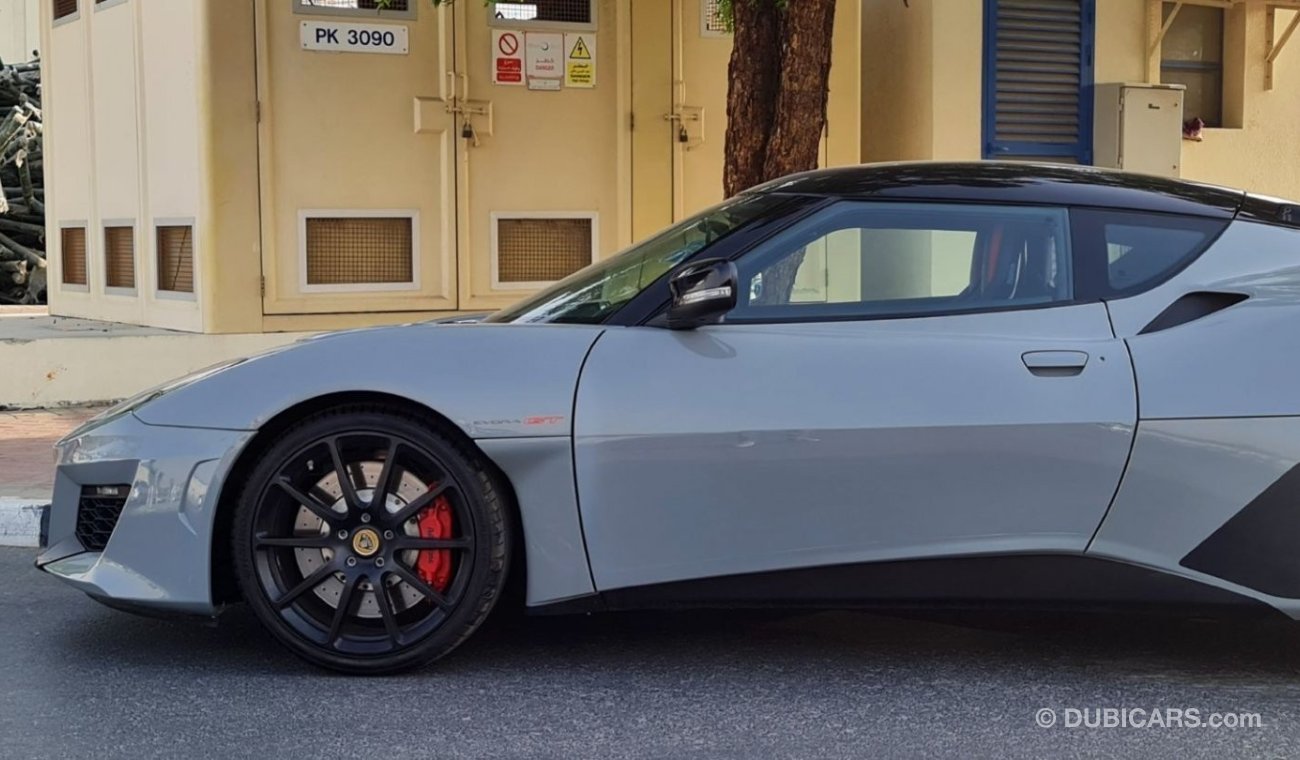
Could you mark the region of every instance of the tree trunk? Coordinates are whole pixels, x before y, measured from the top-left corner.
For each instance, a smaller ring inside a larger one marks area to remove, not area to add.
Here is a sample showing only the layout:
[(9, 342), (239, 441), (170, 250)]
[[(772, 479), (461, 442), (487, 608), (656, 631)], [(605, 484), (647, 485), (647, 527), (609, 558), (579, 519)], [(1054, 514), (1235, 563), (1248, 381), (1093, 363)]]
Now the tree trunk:
[(724, 177), (724, 195), (730, 197), (764, 181), (768, 146), (774, 122), (781, 79), (782, 14), (774, 0), (739, 0), (734, 5), (734, 39), (729, 71)]
[[(768, 180), (817, 167), (821, 139), (825, 129), (835, 0), (788, 0), (782, 8), (776, 0), (735, 0), (733, 7), (734, 46), (730, 62), (724, 178), (724, 192), (729, 197)], [(764, 274), (761, 303), (787, 303), (803, 256), (799, 252)]]

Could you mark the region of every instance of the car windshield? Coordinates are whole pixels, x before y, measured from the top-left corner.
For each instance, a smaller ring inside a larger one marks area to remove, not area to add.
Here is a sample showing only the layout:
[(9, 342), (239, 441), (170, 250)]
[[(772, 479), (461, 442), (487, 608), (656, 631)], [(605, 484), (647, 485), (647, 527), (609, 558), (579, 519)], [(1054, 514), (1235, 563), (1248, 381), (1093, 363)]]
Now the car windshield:
[(531, 298), (488, 317), (486, 322), (598, 324), (679, 263), (783, 202), (780, 196), (751, 195), (733, 198), (605, 260), (590, 265)]

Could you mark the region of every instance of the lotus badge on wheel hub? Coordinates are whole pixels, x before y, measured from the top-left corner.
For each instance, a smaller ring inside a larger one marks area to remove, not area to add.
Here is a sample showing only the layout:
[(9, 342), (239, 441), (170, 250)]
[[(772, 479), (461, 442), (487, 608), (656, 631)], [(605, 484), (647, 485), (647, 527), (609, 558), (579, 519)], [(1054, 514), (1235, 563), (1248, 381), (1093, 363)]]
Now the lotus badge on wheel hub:
[(354, 552), (361, 557), (370, 557), (376, 554), (380, 548), (380, 538), (378, 533), (374, 530), (370, 528), (363, 528), (355, 533), (352, 540), (352, 547)]

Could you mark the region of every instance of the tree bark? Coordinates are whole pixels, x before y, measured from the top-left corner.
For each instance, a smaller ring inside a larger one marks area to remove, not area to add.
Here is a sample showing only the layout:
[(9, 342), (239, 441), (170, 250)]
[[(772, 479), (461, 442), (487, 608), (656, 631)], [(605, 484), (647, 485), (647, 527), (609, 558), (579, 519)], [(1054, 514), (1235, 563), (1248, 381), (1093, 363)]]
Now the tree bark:
[[(835, 0), (787, 0), (783, 7), (775, 0), (735, 0), (733, 7), (734, 46), (730, 62), (724, 178), (724, 194), (729, 197), (768, 180), (817, 168), (822, 135), (825, 131)], [(765, 272), (759, 303), (787, 303), (804, 253), (799, 251)]]
[(730, 59), (724, 175), (724, 195), (730, 197), (764, 181), (769, 140), (774, 122), (781, 79), (782, 15), (774, 0), (737, 0), (733, 7), (733, 51)]
[(790, 0), (785, 15), (781, 45), (780, 83), (763, 174), (764, 181), (796, 172), (815, 169), (818, 164), (821, 139), (825, 131), (835, 0)]

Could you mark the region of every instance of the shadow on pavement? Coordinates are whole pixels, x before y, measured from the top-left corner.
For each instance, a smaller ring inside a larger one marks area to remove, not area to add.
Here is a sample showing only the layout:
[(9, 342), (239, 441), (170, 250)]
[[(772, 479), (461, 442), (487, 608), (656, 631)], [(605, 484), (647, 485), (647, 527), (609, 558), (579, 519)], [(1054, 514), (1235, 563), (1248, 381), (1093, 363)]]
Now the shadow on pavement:
[[(485, 669), (620, 671), (641, 668), (690, 668), (725, 669), (768, 664), (807, 670), (871, 667), (898, 662), (962, 668), (998, 668), (1036, 666), (1100, 667), (1132, 673), (1204, 675), (1215, 680), (1281, 681), (1292, 685), (1300, 671), (1300, 625), (1281, 619), (1191, 619), (1169, 616), (1066, 613), (922, 612), (893, 615), (859, 612), (790, 612), (697, 610), (681, 612), (612, 613), (550, 617), (494, 617), (455, 653), (424, 673), (466, 674)], [(77, 624), (62, 627), (47, 642), (68, 665), (93, 667), (111, 659), (116, 666), (161, 669), (204, 662), (219, 669), (259, 673), (320, 674), (319, 670), (299, 661), (264, 632), (249, 609), (241, 605), (230, 608), (215, 626), (143, 618), (103, 608), (86, 599)]]

